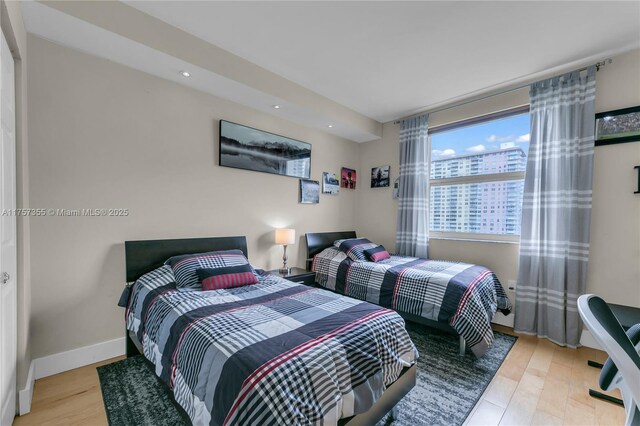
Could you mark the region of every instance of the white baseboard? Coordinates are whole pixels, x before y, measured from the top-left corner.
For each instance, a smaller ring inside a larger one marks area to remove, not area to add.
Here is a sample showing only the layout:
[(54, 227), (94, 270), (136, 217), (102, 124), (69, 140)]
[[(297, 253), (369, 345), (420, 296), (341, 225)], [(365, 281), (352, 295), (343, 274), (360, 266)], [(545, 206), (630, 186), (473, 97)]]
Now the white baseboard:
[(35, 359), (31, 362), (28, 374), (27, 382), (25, 388), (18, 391), (18, 414), (23, 415), (30, 412), (35, 380), (70, 370), (88, 365), (125, 354), (125, 338), (123, 337), (63, 352)]
[(491, 322), (497, 324), (512, 328), (514, 327), (514, 320), (515, 316), (512, 312), (511, 314), (506, 316), (500, 312), (496, 312)]
[[(584, 328), (581, 335), (580, 344), (583, 346), (600, 350), (604, 350), (602, 348), (594, 338), (590, 332), (585, 328)], [(492, 321), (492, 323), (498, 324), (514, 328), (514, 315), (512, 314), (505, 316), (501, 313), (497, 312)]]
[(581, 336), (580, 343), (583, 346), (600, 350), (604, 350), (602, 348), (595, 339), (589, 331), (585, 328), (582, 332)]
[(125, 337), (115, 339), (80, 348), (35, 359), (35, 380), (94, 363), (125, 354)]
[(22, 415), (26, 414), (30, 412), (32, 398), (33, 394), (35, 379), (35, 363), (33, 359), (30, 364), (26, 385), (24, 389), (18, 391), (18, 415)]

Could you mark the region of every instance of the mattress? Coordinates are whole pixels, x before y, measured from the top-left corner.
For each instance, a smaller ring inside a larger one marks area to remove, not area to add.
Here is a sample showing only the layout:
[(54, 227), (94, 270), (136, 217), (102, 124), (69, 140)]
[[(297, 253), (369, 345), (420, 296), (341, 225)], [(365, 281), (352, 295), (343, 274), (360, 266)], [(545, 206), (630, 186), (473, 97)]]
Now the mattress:
[(388, 386), (398, 378), (403, 369), (415, 364), (418, 354), (404, 326), (404, 320), (392, 310), (320, 289), (293, 283), (272, 275), (260, 274), (259, 283), (231, 289), (207, 291), (176, 288), (171, 267), (164, 266), (141, 277), (133, 286), (126, 312), (127, 329), (135, 332), (143, 347), (144, 356), (154, 365), (156, 374), (173, 392), (176, 401), (196, 425), (249, 424), (336, 424), (339, 419), (365, 412), (374, 404)]
[(314, 257), (312, 268), (316, 273), (316, 284), (341, 294), (366, 301), (404, 313), (450, 325), (464, 338), (468, 347), (480, 358), (492, 344), (494, 338), (490, 322), (498, 309), (507, 316), (512, 307), (503, 287), (494, 273), (485, 267), (466, 263), (398, 256), (377, 262), (354, 260), (336, 247), (329, 247)]

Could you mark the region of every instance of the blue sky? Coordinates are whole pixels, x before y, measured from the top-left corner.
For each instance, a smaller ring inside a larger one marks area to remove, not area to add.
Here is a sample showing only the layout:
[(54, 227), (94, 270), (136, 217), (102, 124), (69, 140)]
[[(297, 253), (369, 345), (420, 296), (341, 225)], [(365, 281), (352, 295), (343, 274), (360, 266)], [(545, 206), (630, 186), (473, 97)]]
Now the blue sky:
[(518, 146), (528, 153), (529, 142), (530, 122), (529, 113), (522, 114), (488, 122), (464, 127), (431, 135), (431, 159), (435, 160), (453, 157), (459, 155), (465, 155)]

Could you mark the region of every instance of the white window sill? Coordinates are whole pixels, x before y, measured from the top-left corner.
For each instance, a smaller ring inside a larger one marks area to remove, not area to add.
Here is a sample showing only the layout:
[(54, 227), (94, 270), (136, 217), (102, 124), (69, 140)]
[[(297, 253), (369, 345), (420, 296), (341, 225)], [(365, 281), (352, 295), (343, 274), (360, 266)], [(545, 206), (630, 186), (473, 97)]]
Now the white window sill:
[(520, 241), (504, 240), (482, 239), (467, 238), (445, 237), (437, 236), (439, 237), (429, 237), (430, 240), (443, 240), (450, 241), (473, 242), (488, 243), (507, 244), (512, 244), (519, 245)]

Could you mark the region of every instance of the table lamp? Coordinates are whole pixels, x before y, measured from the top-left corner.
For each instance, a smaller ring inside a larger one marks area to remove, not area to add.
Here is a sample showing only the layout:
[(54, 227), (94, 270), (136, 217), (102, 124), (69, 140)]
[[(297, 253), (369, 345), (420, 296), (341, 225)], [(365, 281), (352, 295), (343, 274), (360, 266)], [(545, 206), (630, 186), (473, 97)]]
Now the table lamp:
[(295, 229), (276, 229), (275, 234), (275, 243), (279, 245), (283, 245), (284, 249), (283, 260), (283, 267), (278, 271), (282, 274), (289, 274), (290, 270), (287, 266), (287, 245), (294, 244), (295, 242)]

